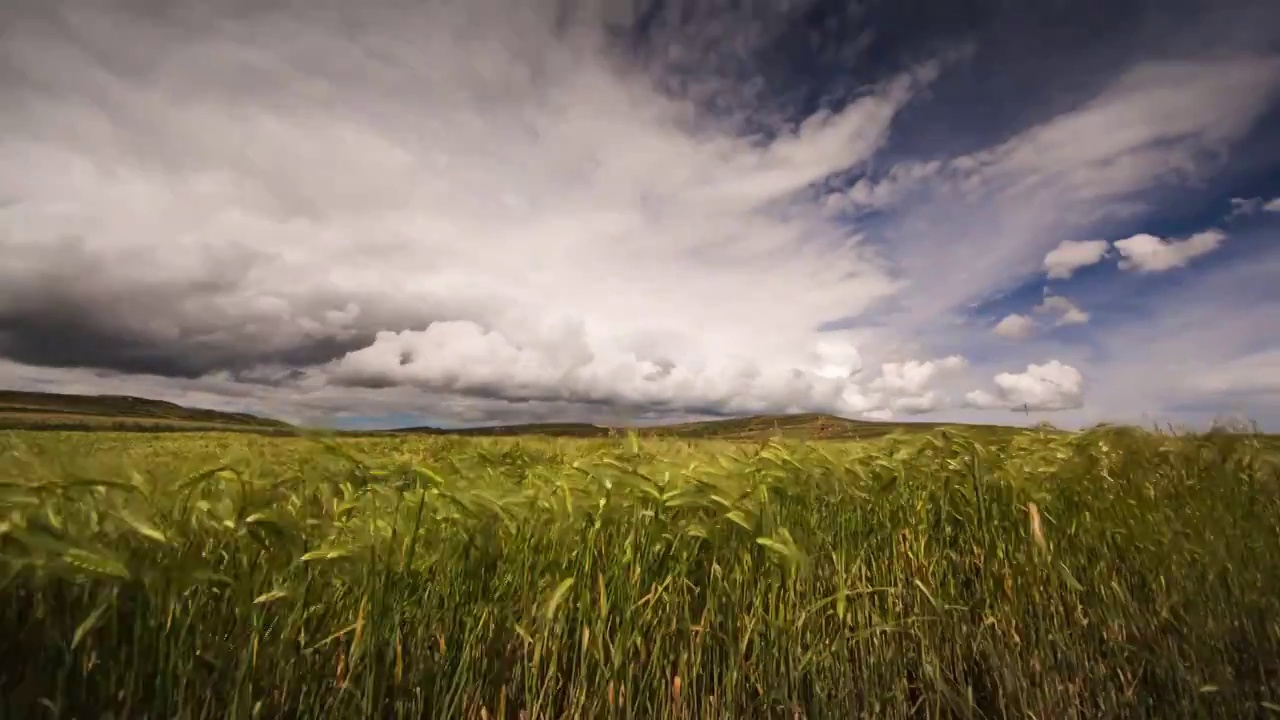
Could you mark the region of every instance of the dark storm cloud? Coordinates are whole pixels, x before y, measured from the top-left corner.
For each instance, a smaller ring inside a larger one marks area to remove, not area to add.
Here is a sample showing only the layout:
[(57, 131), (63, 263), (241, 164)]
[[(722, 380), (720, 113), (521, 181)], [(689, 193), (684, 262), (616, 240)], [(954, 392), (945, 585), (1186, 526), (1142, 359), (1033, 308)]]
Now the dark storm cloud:
[(51, 306), (42, 306), (11, 317), (0, 315), (0, 357), (32, 365), (69, 368), (83, 367), (184, 378), (196, 378), (216, 371), (245, 372), (262, 365), (309, 366), (326, 363), (372, 342), (372, 334), (356, 335), (348, 339), (318, 338), (285, 349), (260, 351), (249, 345), (237, 348), (193, 338), (156, 337), (137, 334), (136, 329), (113, 326), (110, 319), (88, 314), (83, 307), (59, 309)]
[(242, 371), (261, 364), (310, 365), (326, 362), (369, 343), (373, 333), (317, 325), (311, 332), (299, 331), (294, 323), (303, 314), (270, 306), (237, 308), (234, 300), (241, 292), (243, 279), (265, 256), (247, 248), (220, 247), (199, 256), (181, 257), (184, 272), (163, 274), (165, 247), (113, 258), (123, 270), (114, 278), (102, 276), (102, 259), (94, 256), (85, 237), (52, 240), (41, 246), (10, 248), (0, 278), (0, 356), (24, 363), (57, 367), (83, 367), (191, 378), (219, 370)]

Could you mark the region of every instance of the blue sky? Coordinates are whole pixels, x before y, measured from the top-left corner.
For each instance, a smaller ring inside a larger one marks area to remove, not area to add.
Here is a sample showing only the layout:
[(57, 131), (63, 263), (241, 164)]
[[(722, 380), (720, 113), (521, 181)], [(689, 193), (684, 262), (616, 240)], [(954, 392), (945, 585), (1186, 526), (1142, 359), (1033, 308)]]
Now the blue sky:
[(165, 5), (68, 1), (0, 4), (0, 91), (12, 99), (0, 125), (0, 273), (0, 386), (133, 394), (324, 424), (356, 426), (455, 425), (555, 420), (637, 424), (746, 413), (820, 411), (854, 417), (1085, 425), (1105, 421), (1206, 425), (1217, 417), (1244, 416), (1280, 431), (1280, 7), (1264, 0), (1015, 4), (983, 0), (844, 3), (797, 0), (776, 3), (505, 0), (235, 5), (196, 0)]

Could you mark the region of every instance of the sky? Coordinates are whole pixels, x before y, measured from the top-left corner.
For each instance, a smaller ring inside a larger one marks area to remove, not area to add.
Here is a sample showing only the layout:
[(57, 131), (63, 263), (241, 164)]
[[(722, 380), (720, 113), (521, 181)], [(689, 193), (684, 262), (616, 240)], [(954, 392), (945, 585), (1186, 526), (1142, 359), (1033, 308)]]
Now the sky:
[(1200, 427), (1230, 417), (1280, 432), (1280, 5), (1270, 0), (1093, 0), (693, 1), (631, 0), (0, 0), (0, 388), (131, 395), (338, 427), (450, 426), (547, 421), (641, 424), (760, 413), (825, 412), (852, 418), (1085, 426), (1108, 421)]

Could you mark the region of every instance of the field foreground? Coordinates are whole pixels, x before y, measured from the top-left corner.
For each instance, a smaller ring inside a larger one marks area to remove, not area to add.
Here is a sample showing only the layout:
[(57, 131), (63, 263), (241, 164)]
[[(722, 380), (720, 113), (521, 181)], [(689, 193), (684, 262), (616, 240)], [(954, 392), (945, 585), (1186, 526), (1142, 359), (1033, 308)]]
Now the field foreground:
[(729, 443), (664, 440), (516, 440), (409, 437), (329, 441), (220, 434), (0, 433), (0, 680), (5, 716), (27, 718), (524, 718), (1280, 717), (1280, 455), (1261, 438), (1242, 435), (1160, 436), (1122, 428), (1076, 434), (1034, 433), (977, 440), (955, 430), (850, 443)]

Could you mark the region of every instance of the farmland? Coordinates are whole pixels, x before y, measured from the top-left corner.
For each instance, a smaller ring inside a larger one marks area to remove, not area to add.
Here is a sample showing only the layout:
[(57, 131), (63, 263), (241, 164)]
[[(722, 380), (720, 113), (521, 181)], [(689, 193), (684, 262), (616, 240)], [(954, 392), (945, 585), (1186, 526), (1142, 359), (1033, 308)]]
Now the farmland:
[(553, 718), (1280, 717), (1280, 455), (1267, 438), (1245, 434), (1159, 435), (1120, 427), (1070, 433), (938, 428), (856, 441), (807, 442), (786, 436), (750, 441), (637, 436), (589, 439), (455, 437), (427, 434), (305, 439), (237, 433), (0, 432), (0, 651), (6, 659), (0, 679), (7, 717), (225, 718), (498, 717)]

